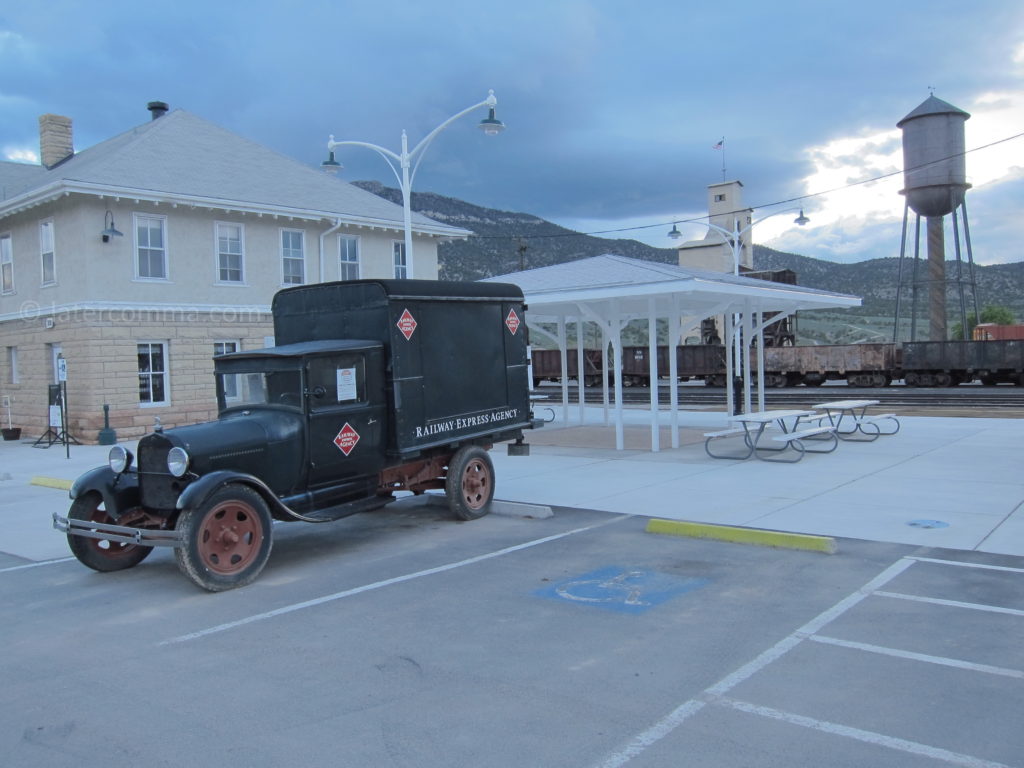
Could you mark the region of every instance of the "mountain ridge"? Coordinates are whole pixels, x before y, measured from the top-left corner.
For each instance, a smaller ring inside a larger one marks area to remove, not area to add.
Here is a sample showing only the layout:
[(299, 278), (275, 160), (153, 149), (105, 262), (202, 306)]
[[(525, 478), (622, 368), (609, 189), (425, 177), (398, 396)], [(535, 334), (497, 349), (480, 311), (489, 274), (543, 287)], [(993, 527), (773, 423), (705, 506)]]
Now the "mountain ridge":
[[(485, 208), (465, 201), (428, 192), (412, 192), (411, 208), (432, 219), (474, 231), (473, 237), (438, 244), (439, 278), (447, 280), (475, 280), (609, 253), (663, 263), (677, 264), (676, 248), (658, 248), (630, 239), (613, 239), (577, 233), (532, 214)], [(899, 257), (883, 258), (850, 263), (837, 263), (754, 244), (753, 258), (755, 270), (793, 270), (801, 286), (860, 296), (864, 306), (844, 311), (844, 315), (876, 319), (880, 328), (894, 318), (899, 265)], [(1011, 309), (1019, 323), (1024, 317), (1024, 262), (974, 267), (979, 306), (998, 305)], [(355, 185), (401, 205), (401, 192), (377, 182), (356, 181)], [(948, 305), (958, 308), (959, 300), (950, 289)], [(952, 276), (957, 268), (956, 261), (947, 261), (947, 275)], [(907, 289), (900, 301), (911, 301)]]

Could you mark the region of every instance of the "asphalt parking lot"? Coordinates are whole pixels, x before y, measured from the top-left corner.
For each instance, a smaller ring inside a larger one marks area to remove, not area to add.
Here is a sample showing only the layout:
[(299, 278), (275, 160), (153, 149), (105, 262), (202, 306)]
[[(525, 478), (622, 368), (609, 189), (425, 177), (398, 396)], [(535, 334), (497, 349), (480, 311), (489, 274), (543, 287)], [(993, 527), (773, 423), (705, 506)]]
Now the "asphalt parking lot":
[(7, 766), (699, 766), (1024, 766), (1024, 648), (1024, 557), (841, 539), (837, 555), (754, 547), (645, 533), (646, 517), (562, 508), (545, 520), (495, 514), (471, 523), (452, 522), (443, 507), (401, 502), (375, 513), (324, 525), (278, 524), (270, 563), (250, 587), (217, 594), (202, 592), (180, 575), (169, 551), (158, 551), (132, 571), (98, 575), (72, 560), (34, 562), (1, 554), (0, 734)]

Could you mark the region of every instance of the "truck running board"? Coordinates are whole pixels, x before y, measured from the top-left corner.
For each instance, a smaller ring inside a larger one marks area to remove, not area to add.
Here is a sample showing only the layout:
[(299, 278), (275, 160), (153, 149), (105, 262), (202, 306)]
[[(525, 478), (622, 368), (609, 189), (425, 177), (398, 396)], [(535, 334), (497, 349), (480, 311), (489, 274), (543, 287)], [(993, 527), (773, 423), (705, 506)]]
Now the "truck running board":
[(285, 514), (292, 519), (313, 523), (320, 523), (331, 522), (352, 515), (377, 509), (396, 500), (393, 496), (372, 496), (319, 510), (303, 513), (298, 513), (288, 507), (284, 507)]

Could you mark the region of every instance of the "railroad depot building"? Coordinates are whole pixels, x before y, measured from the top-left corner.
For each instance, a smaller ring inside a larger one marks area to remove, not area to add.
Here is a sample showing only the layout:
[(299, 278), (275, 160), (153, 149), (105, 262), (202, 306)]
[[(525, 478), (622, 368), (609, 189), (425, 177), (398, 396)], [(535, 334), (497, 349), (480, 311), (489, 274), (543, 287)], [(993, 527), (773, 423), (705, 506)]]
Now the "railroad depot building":
[[(0, 161), (0, 394), (23, 438), (43, 435), (50, 426), (50, 386), (58, 380), (58, 367), (66, 370), (68, 434), (84, 442), (94, 442), (104, 423), (104, 404), (119, 439), (138, 437), (150, 430), (158, 417), (165, 427), (207, 420), (217, 415), (211, 362), (214, 354), (273, 345), (270, 303), (277, 289), (295, 285), (355, 278), (437, 277), (437, 242), (471, 234), (414, 213), (415, 274), (407, 274), (401, 207), (243, 138), (183, 110), (153, 102), (150, 120), (76, 154), (70, 118), (47, 114), (40, 118), (40, 165)], [(0, 407), (0, 417), (7, 428), (8, 410)]]

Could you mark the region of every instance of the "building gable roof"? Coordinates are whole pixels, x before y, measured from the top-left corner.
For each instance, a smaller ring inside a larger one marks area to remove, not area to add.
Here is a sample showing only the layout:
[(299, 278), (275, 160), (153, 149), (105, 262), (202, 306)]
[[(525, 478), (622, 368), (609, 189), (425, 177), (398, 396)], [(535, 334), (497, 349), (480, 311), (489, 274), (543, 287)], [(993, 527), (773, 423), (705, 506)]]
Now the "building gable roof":
[[(326, 219), (351, 224), (403, 229), (402, 207), (219, 127), (187, 111), (179, 109), (81, 151), (51, 168), (13, 163), (0, 163), (0, 215), (24, 209), (69, 192), (111, 196), (309, 219)], [(466, 237), (470, 231), (446, 225), (413, 213), (413, 231), (449, 237)]]

